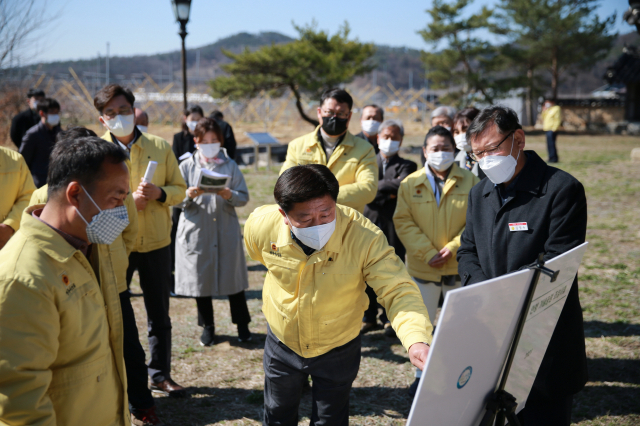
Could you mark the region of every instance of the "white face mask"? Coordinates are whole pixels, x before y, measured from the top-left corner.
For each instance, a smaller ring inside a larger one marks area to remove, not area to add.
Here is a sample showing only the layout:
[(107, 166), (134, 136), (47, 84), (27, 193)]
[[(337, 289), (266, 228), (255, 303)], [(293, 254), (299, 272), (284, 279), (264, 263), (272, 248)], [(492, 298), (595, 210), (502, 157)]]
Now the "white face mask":
[(137, 126), (138, 130), (143, 133), (147, 133), (148, 131), (148, 126), (138, 125)]
[(437, 171), (444, 171), (448, 169), (452, 165), (454, 161), (454, 156), (453, 152), (439, 151), (438, 152), (428, 153), (427, 164)]
[(321, 250), (329, 240), (335, 230), (336, 222), (336, 218), (332, 221), (326, 224), (303, 228), (298, 228), (293, 225), (287, 215), (288, 220), (294, 235), (305, 245), (316, 250)]
[(60, 118), (59, 114), (48, 114), (46, 120), (47, 124), (48, 124), (52, 126), (57, 126), (60, 122)]
[(34, 100), (30, 102), (30, 106), (34, 111), (36, 110), (39, 103), (37, 100)]
[(120, 138), (128, 136), (134, 131), (135, 123), (134, 114), (124, 116), (122, 115), (117, 115), (116, 117), (110, 120), (106, 120), (103, 116), (103, 119), (112, 134), (116, 137)]
[(450, 126), (449, 126), (441, 126), (443, 127), (449, 131), (450, 133), (452, 129)]
[(186, 121), (186, 124), (191, 133), (193, 133), (195, 130), (197, 123), (197, 121)]
[[(510, 154), (505, 156), (496, 155), (483, 157), (479, 161), (479, 166), (490, 180), (495, 184), (500, 184), (510, 180), (514, 175), (517, 163), (517, 158), (514, 158), (511, 154), (514, 144), (514, 134), (512, 138), (512, 146)], [(518, 151), (518, 159), (520, 153)]]
[(454, 137), (454, 140), (456, 144), (456, 146), (459, 150), (467, 152), (471, 152), (472, 150), (471, 146), (467, 141), (465, 132), (460, 134)]
[(400, 147), (400, 141), (395, 141), (388, 139), (379, 139), (378, 142), (378, 146), (381, 152), (382, 152), (386, 155), (390, 155), (394, 154), (398, 152)]
[(221, 145), (220, 143), (212, 143), (210, 144), (196, 144), (197, 148), (204, 157), (211, 159), (211, 158), (215, 158), (218, 153), (219, 153)]
[(364, 120), (366, 121), (361, 121), (361, 126), (363, 131), (369, 134), (373, 135), (378, 133), (378, 130), (381, 123), (379, 121), (373, 120)]
[(85, 192), (91, 201), (100, 211), (99, 213), (92, 218), (91, 222), (87, 221), (77, 208), (75, 209), (87, 226), (86, 230), (88, 241), (97, 244), (104, 244), (108, 245), (112, 244), (115, 240), (129, 224), (128, 212), (125, 206), (120, 206), (112, 209), (102, 210), (95, 202), (86, 190), (82, 187)]

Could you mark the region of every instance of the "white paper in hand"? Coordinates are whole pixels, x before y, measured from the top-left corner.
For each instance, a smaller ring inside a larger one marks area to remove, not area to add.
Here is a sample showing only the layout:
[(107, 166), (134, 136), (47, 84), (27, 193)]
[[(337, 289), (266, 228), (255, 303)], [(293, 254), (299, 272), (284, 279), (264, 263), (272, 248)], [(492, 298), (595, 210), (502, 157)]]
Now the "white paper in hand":
[(221, 174), (214, 171), (209, 170), (205, 168), (201, 168), (197, 176), (197, 186), (201, 189), (208, 193), (218, 192), (217, 191), (226, 187), (231, 176), (225, 174)]
[(147, 183), (151, 183), (158, 164), (156, 161), (149, 161), (145, 174), (143, 178), (143, 182)]

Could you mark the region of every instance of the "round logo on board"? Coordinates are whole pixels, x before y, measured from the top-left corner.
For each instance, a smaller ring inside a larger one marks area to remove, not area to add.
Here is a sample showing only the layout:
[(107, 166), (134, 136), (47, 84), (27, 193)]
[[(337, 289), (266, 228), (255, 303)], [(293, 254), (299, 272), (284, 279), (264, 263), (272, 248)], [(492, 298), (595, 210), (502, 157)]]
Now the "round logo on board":
[(460, 389), (464, 387), (467, 384), (471, 377), (472, 373), (472, 368), (473, 367), (469, 366), (464, 369), (459, 377), (457, 384), (457, 388)]

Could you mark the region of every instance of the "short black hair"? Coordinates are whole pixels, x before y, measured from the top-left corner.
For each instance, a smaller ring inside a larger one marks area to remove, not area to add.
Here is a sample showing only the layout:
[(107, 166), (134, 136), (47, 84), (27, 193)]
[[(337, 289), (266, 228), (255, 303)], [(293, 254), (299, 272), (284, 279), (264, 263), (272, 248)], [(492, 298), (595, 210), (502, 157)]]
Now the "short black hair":
[(516, 112), (512, 109), (508, 107), (500, 105), (494, 105), (483, 109), (474, 119), (469, 126), (466, 133), (466, 139), (470, 142), (476, 138), (495, 123), (497, 129), (500, 134), (505, 135), (522, 128)]
[(430, 138), (437, 135), (443, 137), (448, 138), (455, 150), (456, 145), (452, 134), (449, 130), (442, 126), (438, 125), (431, 128), (426, 135), (423, 143), (423, 147), (426, 147), (429, 139)]
[(362, 111), (365, 111), (363, 110), (370, 107), (376, 109), (376, 113), (379, 113), (380, 115), (381, 120), (384, 121), (384, 109), (376, 104), (368, 104), (362, 108)]
[(27, 98), (36, 97), (45, 97), (45, 93), (43, 90), (39, 89), (31, 88), (27, 93)]
[(99, 179), (102, 174), (102, 165), (106, 160), (113, 164), (118, 164), (123, 162), (128, 158), (126, 152), (117, 145), (113, 143), (94, 136), (74, 138), (65, 138), (56, 143), (50, 156), (49, 167), (47, 179), (48, 189), (48, 198), (50, 199), (58, 192), (67, 187), (70, 182), (77, 181), (86, 188), (92, 187), (95, 181)]
[(333, 174), (326, 166), (318, 164), (309, 164), (292, 167), (284, 171), (275, 184), (274, 193), (274, 197), (276, 202), (285, 212), (289, 212), (293, 208), (294, 204), (304, 202), (329, 195), (336, 202), (339, 191), (339, 184), (336, 178)]
[(114, 98), (121, 95), (125, 97), (125, 98), (132, 108), (134, 107), (135, 97), (130, 89), (121, 86), (117, 84), (109, 84), (98, 91), (94, 98), (94, 105), (97, 110), (102, 114), (103, 111), (106, 105)]
[(211, 118), (217, 120), (223, 120), (224, 118), (224, 117), (223, 113), (219, 110), (215, 109), (217, 110), (213, 110), (209, 116), (209, 118)]
[(353, 104), (353, 99), (350, 94), (346, 91), (342, 89), (337, 88), (333, 88), (324, 91), (321, 96), (320, 101), (320, 106), (322, 107), (325, 101), (330, 98), (335, 100), (340, 103), (346, 103), (351, 111)]
[(74, 139), (82, 137), (91, 137), (89, 136), (97, 137), (96, 133), (90, 129), (80, 126), (68, 126), (67, 129), (59, 132), (56, 137), (56, 144), (62, 140), (67, 139)]
[(49, 110), (60, 110), (60, 104), (54, 99), (50, 98), (46, 98), (39, 102), (36, 109), (38, 112), (41, 111), (48, 114)]

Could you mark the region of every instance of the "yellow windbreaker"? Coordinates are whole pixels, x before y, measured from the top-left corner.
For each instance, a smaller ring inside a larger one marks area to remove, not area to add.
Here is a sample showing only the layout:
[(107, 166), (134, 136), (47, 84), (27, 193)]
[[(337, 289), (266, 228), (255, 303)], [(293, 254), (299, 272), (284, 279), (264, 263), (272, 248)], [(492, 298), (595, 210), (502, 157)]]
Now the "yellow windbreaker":
[[(429, 281), (439, 281), (442, 275), (458, 275), (458, 267), (456, 254), (460, 244), (460, 237), (466, 225), (466, 215), (469, 191), (480, 180), (469, 171), (462, 169), (455, 162), (444, 185), (439, 208), (424, 167), (407, 177), (400, 185), (397, 204), (393, 219), (397, 234), (407, 251), (407, 269), (412, 276)], [(427, 264), (444, 246), (450, 249), (453, 255), (442, 268), (433, 268)]]
[(555, 105), (542, 112), (543, 126), (543, 131), (557, 131), (561, 125), (562, 121), (561, 106)]
[(347, 132), (342, 142), (338, 145), (327, 163), (326, 154), (318, 137), (319, 127), (313, 132), (298, 138), (289, 143), (286, 160), (281, 169), (280, 174), (289, 168), (299, 165), (314, 164), (326, 165), (339, 181), (340, 190), (337, 203), (351, 207), (362, 213), (366, 204), (370, 203), (375, 198), (378, 184), (378, 168), (374, 149), (370, 143)]
[[(130, 193), (125, 199), (124, 205), (126, 206), (129, 219), (129, 224), (124, 230), (109, 247), (119, 293), (127, 290), (126, 273), (128, 266), (128, 257), (134, 247), (138, 229), (138, 216), (133, 198)], [(34, 191), (28, 206), (47, 203), (48, 198), (47, 190), (49, 185), (46, 185)]]
[(32, 192), (36, 189), (29, 169), (24, 159), (21, 154), (8, 148), (0, 147), (0, 190), (2, 194), (0, 197), (0, 223), (10, 226), (16, 231), (19, 229), (22, 213), (28, 205)]
[[(156, 200), (149, 201), (145, 209), (138, 212), (138, 232), (135, 246), (132, 251), (143, 253), (159, 249), (168, 246), (171, 241), (170, 233), (172, 225), (170, 207), (179, 204), (185, 198), (186, 184), (180, 172), (177, 160), (169, 144), (162, 138), (147, 133), (143, 133), (133, 145), (127, 163), (130, 173), (130, 183), (131, 193), (135, 192), (145, 173), (149, 161), (156, 161), (158, 165), (152, 180), (153, 184), (163, 189), (166, 194), (166, 200), (162, 203)], [(111, 139), (111, 135), (108, 131), (101, 137), (111, 142), (118, 143)]]
[(289, 227), (285, 225), (276, 205), (259, 207), (251, 214), (244, 227), (244, 237), (249, 256), (266, 266), (268, 270), (263, 289), (263, 312), (274, 335), (294, 352), (305, 358), (317, 357), (358, 337), (363, 314), (368, 305), (365, 282), (371, 286), (378, 296), (378, 301), (386, 308), (389, 319), (406, 349), (418, 342), (431, 343), (432, 326), (418, 289), (381, 231), (361, 214), (349, 207), (338, 205), (336, 209), (336, 229), (324, 248), (307, 257), (291, 237)]
[(43, 205), (29, 207), (23, 214), (20, 229), (0, 252), (0, 424), (17, 425), (113, 426), (130, 424), (126, 391), (126, 378), (123, 355), (123, 332), (120, 302), (108, 246), (93, 244), (90, 259), (67, 243), (64, 238), (46, 224), (31, 216), (32, 211)]

